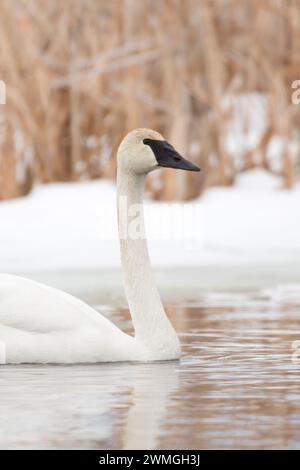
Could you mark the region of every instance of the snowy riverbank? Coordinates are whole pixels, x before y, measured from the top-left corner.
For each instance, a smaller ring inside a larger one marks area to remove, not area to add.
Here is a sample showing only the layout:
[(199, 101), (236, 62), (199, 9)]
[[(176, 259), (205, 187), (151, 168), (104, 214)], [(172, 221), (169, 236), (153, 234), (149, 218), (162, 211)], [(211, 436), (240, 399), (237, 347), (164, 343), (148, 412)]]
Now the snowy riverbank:
[[(257, 266), (269, 267), (278, 278), (280, 266), (290, 266), (285, 270), (296, 270), (300, 260), (300, 221), (298, 216), (300, 204), (300, 187), (287, 191), (278, 189), (279, 182), (275, 178), (259, 171), (240, 176), (235, 187), (209, 189), (201, 199), (185, 205), (146, 202), (146, 222), (151, 258), (154, 267), (160, 269), (210, 267), (226, 272), (226, 266), (240, 266), (244, 269)], [(28, 197), (0, 203), (0, 272), (23, 273), (115, 269), (120, 267), (115, 204), (115, 188), (113, 183), (101, 181), (82, 183), (39, 186)], [(298, 276), (291, 273), (291, 280), (297, 281)]]

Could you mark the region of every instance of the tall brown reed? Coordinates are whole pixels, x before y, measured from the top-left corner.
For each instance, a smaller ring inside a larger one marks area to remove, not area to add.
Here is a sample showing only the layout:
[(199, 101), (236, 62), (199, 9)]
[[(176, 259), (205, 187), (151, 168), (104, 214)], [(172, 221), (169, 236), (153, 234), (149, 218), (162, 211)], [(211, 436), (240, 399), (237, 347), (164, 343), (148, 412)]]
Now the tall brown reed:
[[(135, 127), (152, 127), (162, 132), (180, 151), (200, 164), (204, 170), (201, 176), (166, 171), (151, 178), (149, 189), (155, 198), (189, 199), (198, 195), (207, 186), (232, 183), (239, 172), (258, 166), (281, 175), (285, 187), (291, 187), (299, 178), (299, 147), (292, 151), (290, 142), (299, 140), (300, 107), (291, 103), (291, 82), (300, 77), (300, 6), (298, 0), (267, 0), (263, 2), (242, 0), (64, 0), (2, 0), (0, 23), (0, 79), (7, 83), (7, 104), (0, 109), (2, 119), (0, 145), (0, 199), (18, 196), (29, 191), (34, 181), (49, 182), (115, 176), (115, 150), (124, 134)], [(255, 91), (266, 96), (268, 103), (265, 128), (252, 148), (242, 149), (238, 160), (225, 143), (226, 131), (232, 117), (232, 109), (223, 105), (226, 97), (237, 96)], [(275, 164), (268, 154), (268, 146), (275, 135), (280, 137), (282, 147), (280, 162)]]

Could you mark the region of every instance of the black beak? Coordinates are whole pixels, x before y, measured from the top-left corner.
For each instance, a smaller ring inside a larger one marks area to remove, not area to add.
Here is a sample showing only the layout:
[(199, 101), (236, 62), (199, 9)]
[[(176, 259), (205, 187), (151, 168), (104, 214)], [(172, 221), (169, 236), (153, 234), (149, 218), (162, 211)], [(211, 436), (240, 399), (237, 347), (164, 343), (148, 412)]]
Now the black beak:
[(183, 158), (174, 148), (172, 145), (165, 141), (153, 139), (147, 139), (147, 138), (143, 140), (144, 144), (150, 146), (154, 154), (159, 166), (164, 167), (191, 171), (195, 171), (199, 172), (200, 168), (196, 165)]

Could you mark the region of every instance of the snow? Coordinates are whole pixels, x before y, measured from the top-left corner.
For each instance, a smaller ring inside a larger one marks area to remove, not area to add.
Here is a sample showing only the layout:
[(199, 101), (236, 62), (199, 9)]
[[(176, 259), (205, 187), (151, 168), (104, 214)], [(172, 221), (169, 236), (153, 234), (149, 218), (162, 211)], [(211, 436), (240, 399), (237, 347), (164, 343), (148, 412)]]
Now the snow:
[(280, 176), (276, 176), (270, 173), (260, 169), (253, 169), (253, 170), (237, 175), (235, 182), (235, 187), (244, 190), (251, 190), (268, 191), (276, 189), (280, 189), (282, 186), (282, 180)]
[[(254, 92), (239, 94), (228, 94), (223, 98), (222, 107), (227, 119), (227, 123), (224, 129), (223, 141), (227, 155), (230, 155), (237, 170), (244, 168), (245, 158), (245, 154), (250, 151), (254, 151), (253, 160), (258, 164), (262, 163), (262, 154), (259, 145), (264, 135), (268, 130), (269, 117), (272, 112), (272, 104), (269, 96), (261, 93)], [(288, 140), (277, 134), (272, 135), (266, 147), (266, 160), (270, 168), (277, 173), (282, 173), (284, 163), (283, 158), (285, 151), (287, 151), (292, 160), (296, 161), (300, 149), (298, 132), (296, 132)]]
[(242, 159), (246, 152), (255, 148), (266, 130), (266, 126), (268, 121), (268, 113), (270, 104), (267, 96), (260, 93), (252, 92), (254, 93), (247, 93), (234, 95), (230, 94), (225, 96), (222, 104), (223, 110), (229, 112), (224, 142), (226, 150), (229, 155), (233, 155), (237, 160)]
[[(201, 199), (185, 204), (168, 204), (146, 201), (146, 225), (149, 241), (150, 254), (154, 267), (194, 267), (208, 265), (273, 263), (277, 261), (286, 260), (296, 263), (300, 260), (300, 222), (299, 218), (300, 188), (296, 187), (290, 191), (281, 189), (278, 179), (260, 170), (239, 175), (236, 187), (216, 188), (208, 190)], [(117, 228), (115, 188), (113, 183), (101, 180), (91, 182), (56, 184), (39, 186), (27, 197), (0, 203), (0, 271), (17, 273), (85, 269), (120, 268)]]

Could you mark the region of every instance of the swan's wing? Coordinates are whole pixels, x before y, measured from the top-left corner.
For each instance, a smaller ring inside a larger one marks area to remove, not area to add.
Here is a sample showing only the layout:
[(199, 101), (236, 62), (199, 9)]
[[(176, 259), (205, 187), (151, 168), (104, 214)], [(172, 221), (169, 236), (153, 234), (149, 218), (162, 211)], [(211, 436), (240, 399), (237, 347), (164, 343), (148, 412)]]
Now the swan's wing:
[(61, 332), (71, 330), (82, 327), (97, 327), (102, 329), (112, 331), (119, 329), (107, 319), (83, 302), (68, 294), (59, 290), (21, 277), (5, 274), (0, 274), (0, 325), (15, 328), (22, 331), (41, 333), (56, 332)]
[[(140, 357), (136, 342), (133, 337), (128, 336), (107, 319), (84, 303), (70, 295), (56, 289), (16, 276), (0, 274), (0, 362), (19, 363), (34, 363), (59, 362), (63, 363), (86, 362), (99, 362), (127, 360), (134, 360)], [(3, 351), (1, 356), (1, 346), (5, 351), (5, 358)]]

